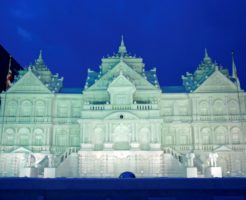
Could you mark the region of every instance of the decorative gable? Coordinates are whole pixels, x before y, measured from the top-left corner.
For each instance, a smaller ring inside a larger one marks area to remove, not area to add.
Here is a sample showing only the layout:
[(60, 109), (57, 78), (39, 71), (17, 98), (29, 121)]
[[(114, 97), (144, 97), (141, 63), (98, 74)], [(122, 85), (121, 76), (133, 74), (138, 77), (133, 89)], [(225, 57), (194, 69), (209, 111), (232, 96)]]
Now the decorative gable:
[(36, 76), (31, 70), (28, 70), (24, 76), (19, 80), (8, 90), (6, 91), (9, 93), (29, 93), (33, 94), (37, 93), (41, 94), (40, 93), (50, 94), (51, 92)]
[(110, 100), (111, 104), (132, 104), (133, 102), (133, 94), (136, 90), (135, 86), (123, 75), (122, 71), (121, 71), (119, 76), (109, 84), (108, 91), (110, 94)]
[(20, 147), (18, 148), (11, 152), (14, 153), (33, 153), (31, 151), (23, 147)]
[(228, 151), (232, 151), (232, 149), (227, 146), (223, 145), (219, 147), (214, 150), (215, 152)]
[(237, 87), (234, 83), (218, 70), (215, 70), (213, 74), (208, 77), (194, 92), (202, 92), (200, 93), (207, 92), (236, 92), (238, 91)]
[(147, 78), (140, 74), (135, 71), (123, 61), (121, 61), (109, 71), (105, 74), (90, 87), (87, 89), (90, 90), (107, 89), (109, 85), (115, 78), (116, 77), (118, 77), (121, 71), (132, 83), (133, 83), (137, 89), (157, 90), (158, 88), (158, 86), (155, 87), (155, 86), (150, 83), (147, 79)]
[(124, 88), (134, 88), (135, 91), (135, 86), (124, 76), (122, 72), (120, 72), (120, 75), (114, 80), (110, 84), (108, 88), (108, 90), (115, 88), (119, 88), (117, 89)]

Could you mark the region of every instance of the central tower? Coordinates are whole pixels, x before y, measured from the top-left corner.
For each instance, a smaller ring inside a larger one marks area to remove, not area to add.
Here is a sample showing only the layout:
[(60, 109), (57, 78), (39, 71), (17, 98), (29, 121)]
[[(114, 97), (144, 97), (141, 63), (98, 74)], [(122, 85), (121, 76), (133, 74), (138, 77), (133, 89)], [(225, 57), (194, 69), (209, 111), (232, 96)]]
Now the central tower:
[(149, 177), (163, 176), (163, 153), (161, 150), (161, 127), (162, 121), (158, 104), (158, 100), (161, 94), (155, 70), (146, 71), (142, 58), (133, 57), (128, 53), (122, 36), (121, 43), (117, 54), (102, 59), (102, 63), (99, 72), (88, 70), (88, 76), (83, 94), (83, 100), (84, 102), (80, 120), (81, 148), (79, 152), (79, 174), (83, 177), (117, 177), (124, 171), (132, 171), (138, 176), (151, 176)]

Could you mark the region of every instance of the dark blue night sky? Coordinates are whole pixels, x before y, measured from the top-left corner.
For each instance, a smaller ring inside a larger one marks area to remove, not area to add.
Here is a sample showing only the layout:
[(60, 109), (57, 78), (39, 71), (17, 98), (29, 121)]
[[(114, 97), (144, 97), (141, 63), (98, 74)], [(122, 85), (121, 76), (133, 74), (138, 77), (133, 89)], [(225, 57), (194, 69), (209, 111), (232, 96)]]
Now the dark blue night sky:
[(246, 70), (246, 0), (240, 0), (89, 0), (85, 1), (79, 0), (59, 0), (55, 1), (45, 0), (0, 0), (0, 42), (22, 66), (26, 66), (33, 62), (37, 57), (41, 48), (46, 63), (54, 73), (58, 73), (65, 78), (65, 87), (83, 87), (88, 68), (98, 69), (102, 57), (117, 51), (123, 33), (128, 51), (143, 58), (147, 68), (157, 67), (157, 73), (162, 86), (182, 84), (181, 77), (186, 71), (193, 72), (201, 61), (206, 47), (211, 58), (231, 70), (231, 50), (234, 49), (237, 68), (242, 87), (246, 90), (246, 82), (245, 78)]

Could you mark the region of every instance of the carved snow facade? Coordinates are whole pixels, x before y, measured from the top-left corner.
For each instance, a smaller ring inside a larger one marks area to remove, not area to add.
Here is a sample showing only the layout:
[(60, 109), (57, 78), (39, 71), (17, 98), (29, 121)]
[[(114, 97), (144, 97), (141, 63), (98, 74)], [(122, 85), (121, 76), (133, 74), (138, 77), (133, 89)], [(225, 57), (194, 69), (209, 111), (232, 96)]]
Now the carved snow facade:
[(123, 171), (131, 171), (139, 177), (185, 176), (185, 170), (187, 166), (187, 153), (194, 152), (194, 165), (198, 170), (200, 177), (205, 177), (204, 172), (208, 166), (209, 153), (214, 152), (218, 154), (217, 165), (222, 168), (223, 176), (246, 176), (246, 156), (245, 147), (246, 135), (245, 130), (246, 110), (246, 94), (240, 87), (236, 74), (234, 61), (233, 66), (234, 73), (231, 77), (227, 71), (213, 62), (206, 52), (205, 57), (194, 74), (188, 73), (182, 77), (184, 86), (172, 87), (160, 87), (156, 74), (156, 68), (146, 71), (142, 58), (138, 58), (128, 54), (122, 39), (118, 53), (102, 59), (102, 63), (98, 72), (88, 69), (88, 77), (83, 90), (62, 88), (63, 78), (53, 75), (44, 63), (41, 54), (34, 64), (21, 72), (19, 78), (11, 88), (1, 94), (0, 126), (1, 130), (0, 163), (0, 176), (20, 176), (20, 169), (28, 167), (36, 169), (35, 176), (43, 177), (45, 168), (51, 167), (56, 169), (55, 176), (76, 177), (118, 177)]

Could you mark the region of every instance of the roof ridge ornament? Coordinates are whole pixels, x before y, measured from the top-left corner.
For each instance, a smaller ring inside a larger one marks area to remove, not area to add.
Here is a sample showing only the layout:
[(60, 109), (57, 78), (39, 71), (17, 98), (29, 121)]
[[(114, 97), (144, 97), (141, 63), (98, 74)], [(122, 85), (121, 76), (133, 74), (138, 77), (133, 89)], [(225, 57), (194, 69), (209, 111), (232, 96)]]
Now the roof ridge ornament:
[(204, 59), (202, 60), (206, 61), (210, 60), (211, 62), (211, 59), (208, 54), (207, 48), (205, 48), (205, 50)]
[(43, 60), (42, 55), (42, 49), (40, 49), (39, 55), (38, 59)]
[(35, 62), (35, 65), (39, 65), (44, 66), (45, 65), (44, 62), (42, 54), (42, 50), (40, 50), (39, 55)]
[(121, 43), (118, 50), (118, 53), (122, 56), (127, 53), (126, 47), (124, 43), (124, 38), (122, 34), (121, 39)]
[(208, 55), (207, 48), (205, 48), (205, 57), (210, 57)]
[(43, 61), (42, 50), (40, 49), (38, 58), (36, 59), (36, 63), (43, 63)]

